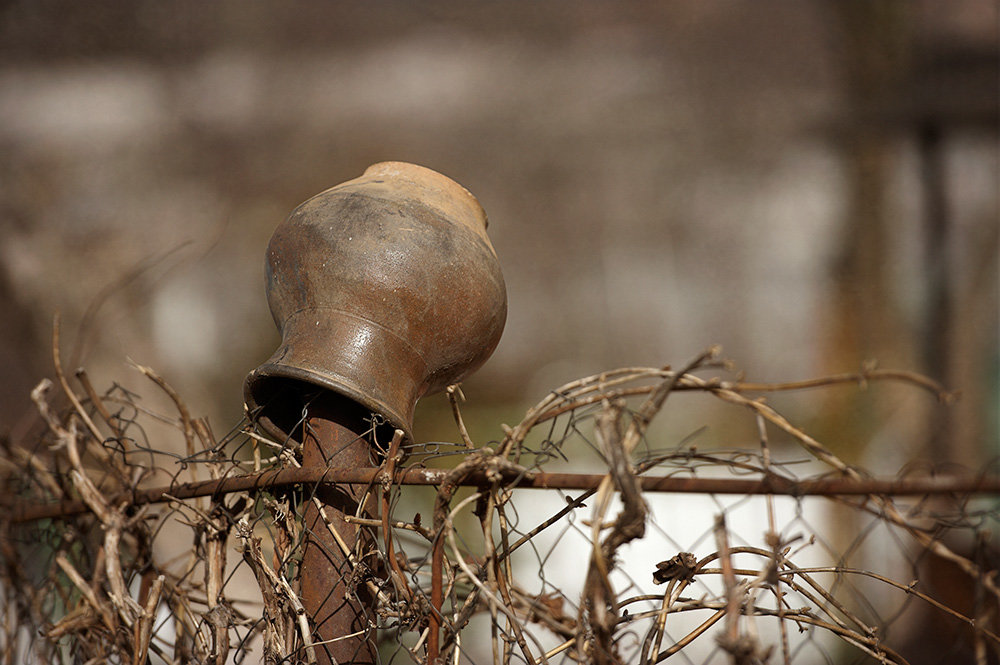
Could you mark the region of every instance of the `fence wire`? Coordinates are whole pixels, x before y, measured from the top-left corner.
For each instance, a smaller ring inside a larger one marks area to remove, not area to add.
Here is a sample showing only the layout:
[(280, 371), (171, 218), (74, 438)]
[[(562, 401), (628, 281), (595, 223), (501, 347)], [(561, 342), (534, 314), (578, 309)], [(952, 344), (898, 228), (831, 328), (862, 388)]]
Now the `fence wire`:
[[(995, 468), (935, 477), (932, 469), (902, 471), (883, 492), (861, 492), (872, 480), (773, 409), (762, 397), (770, 392), (896, 379), (947, 397), (935, 384), (913, 374), (873, 370), (793, 384), (753, 384), (734, 377), (711, 351), (681, 369), (627, 368), (589, 377), (554, 390), (488, 446), (471, 440), (462, 421), (459, 389), (448, 389), (456, 418), (456, 443), (374, 442), (367, 484), (353, 471), (366, 496), (346, 522), (357, 531), (356, 545), (339, 553), (350, 563), (330, 585), (345, 585), (361, 609), (358, 632), (339, 639), (376, 642), (380, 663), (788, 663), (998, 663), (997, 517)], [(295, 440), (273, 441), (247, 420), (219, 438), (151, 368), (138, 368), (173, 404), (173, 414), (154, 413), (137, 394), (116, 385), (99, 395), (82, 371), (39, 384), (32, 396), (42, 418), (37, 434), (18, 444), (4, 440), (0, 463), (6, 504), (0, 526), (0, 657), (6, 663), (310, 663), (325, 652), (300, 597), (300, 562), (308, 531), (301, 514), (337, 476), (308, 476)], [(648, 430), (672, 394), (682, 392), (725, 403), (755, 435), (742, 447), (697, 446), (698, 436), (668, 443)], [(685, 493), (651, 491), (653, 478), (685, 482)], [(726, 481), (757, 481), (750, 493)], [(541, 489), (558, 475), (565, 481), (558, 489)]]

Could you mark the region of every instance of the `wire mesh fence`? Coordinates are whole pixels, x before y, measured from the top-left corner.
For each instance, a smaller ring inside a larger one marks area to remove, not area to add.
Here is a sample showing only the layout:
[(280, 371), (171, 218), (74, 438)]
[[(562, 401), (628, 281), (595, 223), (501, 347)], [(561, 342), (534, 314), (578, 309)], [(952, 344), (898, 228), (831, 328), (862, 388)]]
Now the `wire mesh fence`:
[[(790, 384), (756, 384), (733, 375), (712, 349), (682, 368), (625, 368), (582, 379), (554, 390), (488, 446), (471, 441), (462, 420), (460, 390), (448, 389), (456, 420), (455, 443), (415, 443), (386, 435), (377, 415), (370, 421), (371, 469), (303, 469), (297, 440), (273, 441), (253, 427), (252, 417), (219, 438), (152, 369), (138, 368), (174, 405), (169, 415), (148, 410), (140, 396), (117, 385), (99, 394), (83, 372), (40, 383), (32, 395), (45, 426), (23, 445), (3, 441), (2, 598), (0, 657), (7, 663), (321, 663), (326, 649), (301, 601), (301, 552), (309, 534), (303, 507), (313, 504), (324, 519), (311, 527), (333, 530), (316, 489), (352, 483), (364, 496), (344, 519), (357, 536), (336, 555), (348, 563), (329, 584), (344, 586), (359, 609), (358, 630), (336, 639), (376, 643), (381, 663), (840, 663), (998, 662), (996, 526), (998, 482), (992, 468), (964, 474), (901, 473), (890, 479), (873, 478), (846, 463), (762, 399), (770, 392), (898, 380), (947, 399), (940, 387), (915, 374), (874, 370)], [(666, 443), (649, 428), (679, 392), (722, 402), (755, 433), (750, 445), (697, 447), (690, 438)]]

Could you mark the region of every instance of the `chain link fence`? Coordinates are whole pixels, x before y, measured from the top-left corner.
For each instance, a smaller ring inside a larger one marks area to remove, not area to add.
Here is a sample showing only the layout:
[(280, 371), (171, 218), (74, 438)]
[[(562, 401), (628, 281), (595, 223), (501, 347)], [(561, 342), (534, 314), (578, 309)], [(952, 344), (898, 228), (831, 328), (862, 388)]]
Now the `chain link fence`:
[[(944, 390), (918, 375), (876, 370), (791, 384), (754, 384), (740, 378), (711, 350), (682, 368), (625, 368), (582, 379), (553, 391), (487, 447), (471, 440), (462, 421), (460, 389), (448, 389), (456, 420), (456, 443), (414, 443), (386, 436), (377, 415), (371, 420), (371, 469), (302, 469), (298, 441), (274, 441), (256, 431), (251, 418), (218, 437), (152, 369), (138, 368), (173, 403), (173, 413), (151, 411), (140, 396), (117, 385), (98, 394), (83, 371), (39, 384), (32, 396), (42, 418), (37, 434), (19, 445), (4, 440), (0, 657), (4, 663), (312, 663), (325, 653), (300, 599), (299, 572), (307, 529), (300, 515), (319, 487), (351, 482), (366, 493), (348, 522), (359, 533), (339, 580), (363, 609), (362, 630), (338, 639), (376, 641), (381, 663), (796, 663), (998, 662), (996, 525), (998, 480), (993, 468), (968, 473), (913, 469), (884, 480), (853, 467), (769, 406), (767, 393), (898, 380), (947, 400)], [(696, 446), (697, 436), (668, 443), (649, 429), (680, 392), (721, 403), (756, 436), (742, 447)]]

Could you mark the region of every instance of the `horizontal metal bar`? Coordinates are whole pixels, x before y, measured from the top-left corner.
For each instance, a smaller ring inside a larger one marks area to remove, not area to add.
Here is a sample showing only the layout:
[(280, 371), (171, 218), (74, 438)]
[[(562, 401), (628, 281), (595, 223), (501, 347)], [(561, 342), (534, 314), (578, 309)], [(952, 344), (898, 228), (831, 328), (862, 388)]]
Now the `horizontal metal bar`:
[[(871, 479), (823, 478), (797, 481), (773, 475), (756, 479), (661, 476), (640, 476), (638, 480), (642, 491), (670, 493), (785, 495), (792, 496), (908, 495), (953, 494), (1000, 494), (1000, 477), (990, 476), (956, 477), (949, 476), (893, 479)], [(290, 468), (155, 488), (140, 489), (110, 497), (110, 504), (143, 505), (190, 498), (279, 488), (302, 484), (339, 484), (366, 485), (379, 481), (383, 470), (376, 468), (323, 469), (319, 468)], [(607, 475), (602, 474), (549, 473), (538, 472), (530, 475), (502, 474), (505, 486), (526, 489), (550, 489), (583, 490), (596, 488)], [(4, 514), (0, 518), (14, 523), (82, 514), (90, 510), (83, 501), (71, 500), (40, 504), (34, 501), (0, 501)], [(449, 469), (408, 468), (394, 473), (393, 484), (430, 486), (443, 484), (449, 473)], [(459, 484), (465, 486), (488, 486), (492, 484), (484, 472), (472, 472)]]

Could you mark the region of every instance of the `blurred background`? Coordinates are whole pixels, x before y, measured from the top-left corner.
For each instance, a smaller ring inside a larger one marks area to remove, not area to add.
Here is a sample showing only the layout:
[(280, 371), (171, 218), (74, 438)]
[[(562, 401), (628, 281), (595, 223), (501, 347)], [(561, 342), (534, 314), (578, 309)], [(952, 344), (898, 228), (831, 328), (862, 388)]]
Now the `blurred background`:
[[(864, 363), (920, 371), (962, 394), (951, 408), (906, 387), (841, 388), (790, 400), (784, 406), (847, 460), (892, 473), (912, 458), (975, 465), (998, 454), (998, 6), (995, 0), (709, 0), (662, 2), (276, 2), (4, 0), (0, 5), (0, 374), (0, 432), (16, 436), (26, 428), (30, 389), (51, 371), (52, 317), (60, 312), (64, 364), (87, 367), (96, 386), (145, 384), (125, 359), (154, 367), (223, 432), (242, 418), (242, 377), (269, 356), (279, 342), (264, 299), (263, 252), (272, 230), (299, 202), (386, 159), (417, 162), (454, 178), (475, 193), (490, 215), (490, 232), (506, 273), (510, 309), (506, 332), (494, 357), (464, 387), (476, 442), (502, 437), (498, 422), (513, 423), (548, 390), (580, 376), (623, 365), (679, 365), (715, 342), (754, 380), (779, 381), (859, 369)], [(416, 438), (455, 438), (443, 396), (421, 402)]]

